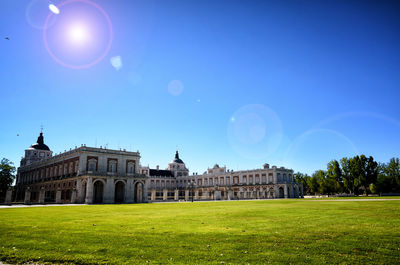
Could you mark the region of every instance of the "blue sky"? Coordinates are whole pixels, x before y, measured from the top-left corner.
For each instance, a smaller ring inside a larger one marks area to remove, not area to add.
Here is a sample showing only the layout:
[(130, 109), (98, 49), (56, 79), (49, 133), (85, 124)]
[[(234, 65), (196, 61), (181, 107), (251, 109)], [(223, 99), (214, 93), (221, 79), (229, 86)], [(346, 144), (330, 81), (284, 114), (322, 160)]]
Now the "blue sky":
[[(216, 163), (235, 170), (257, 168), (266, 162), (308, 173), (325, 167), (329, 160), (359, 154), (372, 155), (378, 161), (386, 162), (392, 157), (400, 157), (400, 88), (400, 5), (395, 1), (187, 1), (117, 1), (92, 0), (110, 17), (113, 33), (111, 48), (100, 62), (88, 68), (72, 69), (59, 64), (49, 54), (45, 47), (41, 26), (48, 14), (47, 0), (0, 1), (0, 77), (2, 81), (0, 103), (0, 157), (6, 157), (18, 165), (25, 148), (34, 143), (43, 123), (45, 141), (54, 152), (58, 153), (82, 144), (141, 151), (143, 165), (166, 167), (178, 148), (190, 171), (201, 173)], [(48, 32), (58, 36), (66, 35), (54, 21)], [(120, 55), (122, 65), (117, 71), (109, 60)], [(95, 28), (107, 35), (106, 24), (103, 20)], [(77, 51), (69, 45), (63, 58)], [(105, 47), (106, 38), (98, 44)], [(57, 6), (63, 1), (51, 1)], [(60, 18), (64, 11), (60, 8)]]

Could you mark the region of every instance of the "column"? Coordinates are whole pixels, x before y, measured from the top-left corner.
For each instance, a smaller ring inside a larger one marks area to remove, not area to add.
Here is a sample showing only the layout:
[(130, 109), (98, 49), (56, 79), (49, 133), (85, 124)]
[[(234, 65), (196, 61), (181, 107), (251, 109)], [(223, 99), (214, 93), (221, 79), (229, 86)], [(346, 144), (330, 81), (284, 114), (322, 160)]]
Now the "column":
[(61, 200), (61, 190), (59, 187), (56, 192), (56, 203), (62, 203)]
[(185, 189), (185, 201), (189, 201), (189, 190)]
[(134, 201), (133, 193), (134, 195), (133, 188), (133, 180), (132, 178), (128, 178), (127, 183), (125, 189), (125, 198), (126, 198), (125, 202), (128, 203), (133, 203)]
[(109, 203), (111, 204), (115, 202), (115, 181), (114, 177), (109, 177), (106, 179), (106, 183), (103, 195), (103, 202), (105, 203)]
[(12, 195), (12, 188), (8, 188), (8, 190), (7, 190), (5, 199), (4, 204), (11, 205)]
[(151, 201), (155, 201), (156, 199), (156, 191), (157, 190), (153, 189), (151, 191)]
[(256, 198), (259, 199), (260, 199), (260, 192), (258, 189), (256, 192)]
[(179, 191), (180, 190), (176, 189), (174, 191), (174, 200), (177, 201), (179, 200)]
[(279, 198), (279, 187), (276, 185), (274, 185), (274, 196), (272, 197), (276, 198)]
[(71, 203), (73, 204), (77, 203), (77, 192), (76, 188), (73, 188), (72, 190), (71, 199)]
[(297, 184), (295, 188), (296, 188), (297, 199), (298, 198), (300, 198), (299, 190), (299, 186)]
[(85, 203), (88, 204), (92, 204), (93, 202), (93, 182), (92, 177), (89, 177), (87, 180), (86, 190), (86, 194)]
[(142, 198), (142, 202), (148, 202), (148, 180), (147, 182), (145, 178), (143, 181), (143, 184), (144, 182), (142, 193), (143, 194)]
[(214, 200), (221, 200), (221, 191), (219, 190), (215, 190), (214, 193)]
[(284, 186), (284, 198), (286, 198), (287, 200), (288, 196), (288, 188), (286, 184)]
[(197, 188), (195, 191), (194, 198), (194, 200), (199, 200), (199, 192)]
[(27, 190), (26, 188), (25, 193), (24, 204), (30, 204), (31, 193), (30, 188), (31, 187), (27, 187)]
[(272, 181), (275, 185), (277, 182), (277, 172), (275, 171), (273, 171), (273, 179)]
[(233, 190), (228, 190), (228, 200), (233, 200), (234, 199), (234, 195)]
[(266, 192), (266, 198), (269, 199), (270, 199), (270, 194), (269, 187), (267, 187)]
[(208, 189), (204, 191), (204, 199), (207, 200), (209, 199), (209, 193)]
[(77, 200), (78, 202), (82, 202), (84, 201), (83, 194), (82, 180), (81, 179), (77, 179), (76, 182), (77, 196)]
[(43, 187), (41, 187), (39, 194), (39, 204), (44, 204), (45, 202), (45, 188)]
[(167, 201), (168, 191), (167, 189), (163, 189), (163, 201)]

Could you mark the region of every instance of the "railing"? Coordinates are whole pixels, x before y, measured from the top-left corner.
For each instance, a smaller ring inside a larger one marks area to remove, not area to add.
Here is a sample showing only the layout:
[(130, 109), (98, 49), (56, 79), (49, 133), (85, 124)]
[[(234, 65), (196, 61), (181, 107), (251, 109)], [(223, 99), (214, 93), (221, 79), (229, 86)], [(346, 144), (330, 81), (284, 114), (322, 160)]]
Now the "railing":
[(126, 177), (142, 178), (146, 178), (148, 177), (144, 174), (136, 173), (128, 173), (110, 172), (91, 171), (82, 170), (84, 171), (78, 171), (77, 175), (80, 176), (84, 175), (103, 176), (116, 176), (121, 177), (119, 176)]

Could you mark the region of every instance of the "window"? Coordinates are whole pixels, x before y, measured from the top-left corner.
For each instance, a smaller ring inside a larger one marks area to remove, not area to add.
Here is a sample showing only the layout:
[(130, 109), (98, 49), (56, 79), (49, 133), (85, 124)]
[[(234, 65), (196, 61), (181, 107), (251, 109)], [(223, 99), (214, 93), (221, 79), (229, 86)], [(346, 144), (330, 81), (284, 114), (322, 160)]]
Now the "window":
[(97, 161), (96, 159), (90, 159), (88, 162), (88, 171), (96, 171)]
[(40, 152), (39, 155), (40, 157), (44, 157), (45, 156), (44, 152)]
[(108, 159), (108, 172), (114, 173), (117, 172), (117, 160), (115, 159)]
[(265, 183), (267, 182), (266, 176), (264, 173), (262, 176), (262, 182)]
[(239, 184), (239, 177), (237, 176), (236, 175), (233, 179), (233, 184)]
[(133, 174), (134, 172), (135, 174), (135, 163), (133, 162), (128, 162), (127, 169), (127, 173)]

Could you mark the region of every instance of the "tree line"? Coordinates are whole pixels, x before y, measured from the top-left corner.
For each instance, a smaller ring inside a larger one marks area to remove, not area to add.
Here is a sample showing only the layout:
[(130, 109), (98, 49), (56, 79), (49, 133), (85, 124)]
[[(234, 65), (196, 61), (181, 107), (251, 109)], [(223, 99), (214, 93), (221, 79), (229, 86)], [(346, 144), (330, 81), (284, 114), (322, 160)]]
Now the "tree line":
[(396, 193), (400, 193), (400, 165), (399, 158), (393, 158), (387, 163), (380, 163), (374, 160), (372, 156), (367, 157), (364, 155), (357, 156), (350, 158), (345, 157), (339, 160), (333, 160), (328, 163), (326, 170), (318, 170), (310, 176), (299, 172), (295, 174), (296, 181), (303, 184), (303, 189), (305, 194), (313, 195), (320, 194), (329, 195), (345, 193), (356, 195), (365, 194)]

